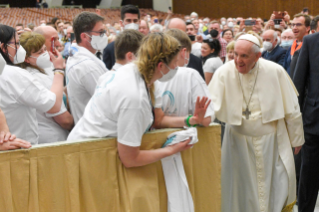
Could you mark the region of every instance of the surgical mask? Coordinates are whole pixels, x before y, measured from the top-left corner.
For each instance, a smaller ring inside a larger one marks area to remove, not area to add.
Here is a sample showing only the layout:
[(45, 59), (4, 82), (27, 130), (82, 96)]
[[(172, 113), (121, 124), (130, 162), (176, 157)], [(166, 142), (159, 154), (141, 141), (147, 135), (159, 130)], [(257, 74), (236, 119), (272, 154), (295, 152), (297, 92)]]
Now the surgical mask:
[(124, 26), (125, 31), (127, 29), (139, 30), (137, 29), (139, 29), (139, 25), (135, 23), (131, 23)]
[[(9, 57), (10, 56), (14, 59), (13, 63), (15, 64), (19, 64), (23, 62), (24, 62), (26, 56), (26, 52), (24, 48), (21, 45), (17, 50), (16, 54), (13, 58), (9, 53)], [(9, 45), (8, 46), (14, 49), (17, 49)]]
[(293, 42), (293, 40), (285, 40), (287, 41), (283, 40), (280, 45), (281, 45), (281, 47), (287, 50), (292, 46)]
[(41, 26), (46, 26), (46, 24), (44, 23), (42, 23)]
[[(185, 54), (184, 61), (188, 61), (184, 64), (184, 67), (187, 67), (189, 63), (190, 58), (188, 58), (190, 57), (186, 58), (187, 52), (185, 52)], [(189, 54), (188, 53), (188, 55), (189, 55)]]
[(169, 68), (168, 65), (165, 64), (165, 65), (169, 70), (170, 71), (166, 74), (162, 74), (164, 73), (161, 71), (162, 77), (159, 79), (157, 79), (161, 82), (166, 82), (170, 80), (176, 75), (178, 68), (178, 66), (174, 69)]
[(52, 64), (50, 60), (50, 56), (48, 52), (46, 50), (44, 53), (37, 57), (29, 56), (32, 58), (36, 58), (36, 65), (40, 68), (42, 69), (49, 68), (51, 65)]
[(6, 62), (1, 54), (0, 55), (0, 75), (1, 75), (3, 71), (6, 64)]
[(233, 22), (228, 22), (227, 26), (228, 24), (228, 27), (233, 28), (234, 26)]
[(120, 32), (119, 30), (116, 30), (116, 31), (117, 36)]
[(90, 37), (91, 37), (91, 42), (90, 42), (92, 47), (96, 50), (105, 50), (103, 49), (107, 46), (108, 42), (108, 38), (104, 32), (104, 34), (101, 38), (101, 36), (98, 36), (92, 35), (92, 38), (91, 36), (87, 35)]
[(63, 29), (64, 35), (68, 34), (67, 33), (67, 29)]
[(222, 21), (221, 24), (224, 25), (227, 23), (224, 21)]
[(202, 27), (203, 29), (203, 24), (201, 22), (199, 25), (200, 30)]
[(273, 47), (271, 42), (265, 41), (264, 40), (263, 45), (264, 50), (268, 51), (272, 49), (272, 47)]

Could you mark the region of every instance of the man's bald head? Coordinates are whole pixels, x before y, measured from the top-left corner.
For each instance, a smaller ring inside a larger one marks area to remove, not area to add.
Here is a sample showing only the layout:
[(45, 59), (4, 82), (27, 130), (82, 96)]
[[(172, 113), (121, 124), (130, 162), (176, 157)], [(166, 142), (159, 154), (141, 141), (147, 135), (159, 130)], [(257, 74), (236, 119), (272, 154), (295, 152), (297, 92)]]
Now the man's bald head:
[(179, 18), (174, 18), (170, 20), (167, 25), (166, 29), (179, 29), (185, 32), (186, 32), (186, 25), (185, 21)]
[(40, 34), (42, 34), (45, 38), (45, 45), (48, 51), (50, 50), (51, 46), (51, 38), (54, 37), (55, 39), (55, 47), (59, 46), (61, 45), (59, 41), (58, 32), (53, 27), (49, 26), (39, 26), (33, 31)]

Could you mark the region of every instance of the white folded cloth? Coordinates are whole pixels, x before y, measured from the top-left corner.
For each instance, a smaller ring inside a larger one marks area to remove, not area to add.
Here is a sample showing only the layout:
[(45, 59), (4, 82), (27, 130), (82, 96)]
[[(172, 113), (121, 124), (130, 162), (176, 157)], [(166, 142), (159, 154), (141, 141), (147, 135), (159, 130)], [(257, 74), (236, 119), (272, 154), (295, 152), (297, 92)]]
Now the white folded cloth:
[[(180, 152), (177, 153), (161, 160), (165, 181), (168, 198), (168, 212), (194, 212), (194, 205), (193, 200), (191, 194), (189, 190), (188, 184), (183, 165), (183, 163)], [(181, 131), (176, 132), (169, 135), (166, 142), (163, 147), (181, 142), (191, 138), (190, 144), (194, 144), (198, 142), (197, 132), (197, 128), (188, 128), (187, 130)]]

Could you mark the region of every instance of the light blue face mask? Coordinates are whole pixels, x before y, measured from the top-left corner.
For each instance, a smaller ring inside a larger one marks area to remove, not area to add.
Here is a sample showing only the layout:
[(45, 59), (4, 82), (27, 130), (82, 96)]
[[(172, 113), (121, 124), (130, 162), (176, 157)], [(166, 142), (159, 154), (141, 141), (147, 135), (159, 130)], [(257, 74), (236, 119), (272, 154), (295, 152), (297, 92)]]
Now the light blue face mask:
[(292, 46), (293, 42), (293, 40), (288, 40), (286, 41), (282, 40), (280, 46), (285, 49), (287, 50), (288, 49)]

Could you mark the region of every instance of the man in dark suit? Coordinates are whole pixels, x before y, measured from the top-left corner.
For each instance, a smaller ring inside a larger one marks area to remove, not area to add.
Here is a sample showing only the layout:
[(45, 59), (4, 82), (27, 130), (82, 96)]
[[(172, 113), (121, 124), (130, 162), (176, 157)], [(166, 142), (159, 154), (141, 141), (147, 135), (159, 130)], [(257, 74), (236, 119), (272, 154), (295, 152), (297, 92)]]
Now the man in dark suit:
[(292, 45), (287, 51), (284, 62), (284, 67), (288, 73), (289, 75), (290, 73), (290, 67), (291, 61), (294, 56), (295, 52), (299, 50), (302, 46), (303, 37), (307, 35), (308, 35), (310, 28), (310, 23), (311, 19), (310, 16), (303, 14), (296, 14), (292, 22), (292, 29), (296, 39), (293, 43)]
[[(132, 29), (139, 30), (140, 18), (140, 14), (139, 10), (136, 6), (132, 5), (126, 5), (121, 8), (121, 17), (120, 24), (124, 29)], [(113, 66), (115, 63), (114, 42), (113, 41), (112, 43), (108, 44), (106, 48), (104, 49), (103, 54), (103, 61), (108, 69), (111, 70)]]
[(269, 29), (264, 32), (262, 36), (263, 40), (263, 47), (265, 51), (262, 53), (262, 57), (265, 59), (272, 61), (282, 66), (283, 66), (284, 62), (284, 59), (286, 54), (286, 50), (279, 46), (278, 43), (277, 34), (275, 30)]
[(305, 212), (314, 211), (319, 188), (319, 82), (319, 33), (315, 33), (304, 37), (298, 60), (294, 72), (293, 81), (299, 93), (299, 97), (298, 98), (303, 118), (305, 137), (305, 143), (302, 147), (301, 152), (301, 167), (299, 183), (298, 200), (298, 204), (299, 212)]

